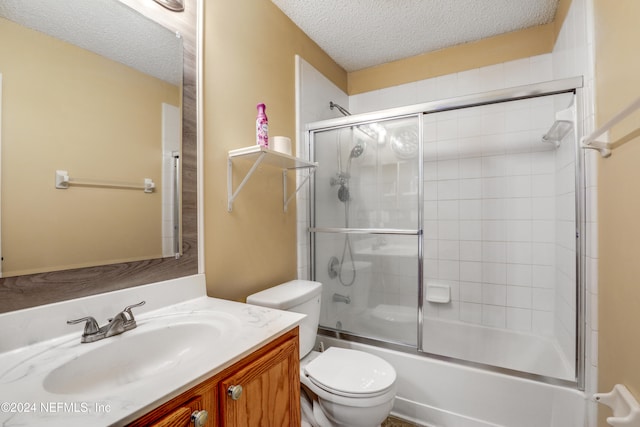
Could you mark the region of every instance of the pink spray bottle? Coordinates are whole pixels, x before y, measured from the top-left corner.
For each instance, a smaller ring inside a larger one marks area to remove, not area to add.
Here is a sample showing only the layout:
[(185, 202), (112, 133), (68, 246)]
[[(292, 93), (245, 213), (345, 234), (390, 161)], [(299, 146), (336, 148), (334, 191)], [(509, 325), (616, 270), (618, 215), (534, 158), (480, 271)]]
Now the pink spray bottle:
[(256, 143), (263, 148), (269, 148), (268, 137), (268, 119), (265, 112), (266, 108), (264, 103), (259, 103), (257, 107), (258, 112), (256, 120)]

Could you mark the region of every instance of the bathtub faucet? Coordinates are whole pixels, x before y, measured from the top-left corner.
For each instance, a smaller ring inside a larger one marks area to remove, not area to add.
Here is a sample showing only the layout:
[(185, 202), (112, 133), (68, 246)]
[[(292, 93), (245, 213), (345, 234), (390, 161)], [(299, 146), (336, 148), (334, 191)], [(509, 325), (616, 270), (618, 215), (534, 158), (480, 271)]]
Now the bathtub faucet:
[(351, 300), (349, 296), (342, 295), (340, 294), (334, 293), (332, 298), (333, 302), (342, 302), (346, 304), (350, 304), (351, 302)]

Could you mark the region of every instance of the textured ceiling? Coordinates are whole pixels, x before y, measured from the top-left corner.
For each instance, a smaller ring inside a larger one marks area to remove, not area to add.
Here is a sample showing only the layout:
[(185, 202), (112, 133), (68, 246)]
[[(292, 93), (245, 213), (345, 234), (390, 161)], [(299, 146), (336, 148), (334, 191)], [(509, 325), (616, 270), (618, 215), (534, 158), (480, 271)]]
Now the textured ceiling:
[(101, 55), (176, 85), (182, 81), (182, 42), (175, 34), (142, 16), (116, 0), (0, 0), (0, 16)]
[(330, 56), (347, 71), (353, 71), (472, 41), (551, 22), (555, 15), (559, 0), (271, 0)]

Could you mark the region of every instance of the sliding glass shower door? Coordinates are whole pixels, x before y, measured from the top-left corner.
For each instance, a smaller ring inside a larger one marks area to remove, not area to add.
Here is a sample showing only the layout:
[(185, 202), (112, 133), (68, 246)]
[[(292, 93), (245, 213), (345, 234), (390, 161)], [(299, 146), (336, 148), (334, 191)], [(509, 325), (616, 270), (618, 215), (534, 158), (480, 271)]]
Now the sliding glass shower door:
[(397, 344), (409, 351), (442, 357), (469, 365), (552, 382), (578, 382), (582, 379), (584, 343), (582, 323), (584, 282), (582, 259), (584, 227), (582, 162), (576, 129), (576, 92), (572, 82), (549, 82), (531, 87), (527, 97), (520, 88), (508, 96), (501, 92), (441, 101), (362, 115), (313, 124), (309, 134), (312, 159), (320, 164), (313, 180), (310, 225), (312, 278), (324, 283), (320, 328), (381, 345)]
[(407, 117), (332, 128), (312, 133), (312, 151), (315, 161), (322, 165), (315, 174), (312, 222), (313, 276), (324, 285), (321, 318), (321, 327), (385, 341), (416, 346), (418, 333), (418, 281), (421, 269), (420, 261), (422, 217), (419, 207), (422, 189), (422, 168), (421, 124), (418, 115)]
[(572, 381), (576, 375), (577, 248), (576, 191), (575, 93), (570, 93), (504, 102), (424, 115), (424, 162), (425, 178), (424, 201), (424, 287), (422, 351), (467, 361)]

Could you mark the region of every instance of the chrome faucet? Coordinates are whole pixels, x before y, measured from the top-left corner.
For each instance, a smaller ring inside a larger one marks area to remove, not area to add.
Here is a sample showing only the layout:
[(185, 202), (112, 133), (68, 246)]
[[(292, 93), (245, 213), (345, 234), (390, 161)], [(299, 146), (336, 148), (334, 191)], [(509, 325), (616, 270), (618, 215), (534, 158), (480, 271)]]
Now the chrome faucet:
[(342, 302), (346, 304), (350, 304), (351, 302), (351, 298), (347, 295), (343, 295), (335, 293), (334, 293), (332, 297), (332, 301), (337, 302)]
[(112, 318), (108, 319), (108, 323), (100, 328), (97, 322), (91, 315), (83, 318), (67, 321), (68, 325), (86, 322), (83, 334), (81, 338), (81, 343), (89, 343), (120, 334), (129, 330), (136, 328), (137, 325), (132, 312), (132, 308), (144, 305), (145, 301), (127, 307)]

